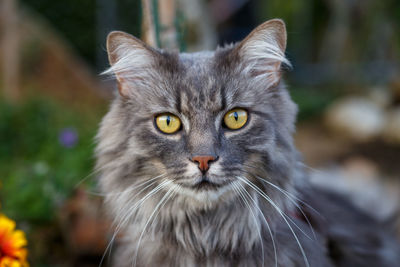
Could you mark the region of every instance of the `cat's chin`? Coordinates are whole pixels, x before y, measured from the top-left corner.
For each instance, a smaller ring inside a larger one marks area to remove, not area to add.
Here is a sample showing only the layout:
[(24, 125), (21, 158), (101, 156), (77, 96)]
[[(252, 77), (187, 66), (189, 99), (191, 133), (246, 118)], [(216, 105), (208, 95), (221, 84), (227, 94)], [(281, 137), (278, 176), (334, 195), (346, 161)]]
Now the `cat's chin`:
[(208, 180), (210, 179), (204, 178), (206, 179), (202, 178), (204, 179), (200, 179), (193, 184), (192, 185), (188, 185), (182, 184), (183, 187), (187, 187), (198, 192), (206, 190), (213, 190), (215, 191), (221, 189), (221, 188), (226, 186), (229, 185), (229, 182), (218, 183)]
[(180, 185), (179, 194), (185, 198), (189, 198), (201, 203), (205, 204), (209, 204), (223, 199), (227, 200), (233, 196), (234, 194), (233, 186), (231, 182), (226, 182), (218, 184), (207, 180), (202, 180), (190, 185)]

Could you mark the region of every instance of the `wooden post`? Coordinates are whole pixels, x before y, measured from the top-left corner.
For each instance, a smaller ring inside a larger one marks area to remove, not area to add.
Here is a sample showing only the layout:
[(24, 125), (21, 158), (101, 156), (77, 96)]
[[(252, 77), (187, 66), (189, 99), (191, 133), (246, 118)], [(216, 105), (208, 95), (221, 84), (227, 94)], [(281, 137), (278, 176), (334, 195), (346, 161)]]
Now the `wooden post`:
[(184, 14), (185, 23), (187, 32), (191, 32), (194, 38), (186, 43), (186, 48), (188, 52), (194, 51), (205, 50), (213, 50), (216, 48), (217, 44), (216, 22), (211, 13), (209, 7), (213, 1), (195, 0), (175, 0), (176, 5), (176, 9)]
[(157, 47), (156, 31), (155, 26), (154, 13), (152, 2), (152, 0), (142, 0), (142, 14), (143, 18), (142, 25), (142, 37), (143, 41), (150, 45), (154, 47)]
[(177, 34), (175, 25), (176, 9), (176, 4), (175, 0), (159, 0), (159, 6), (158, 11), (159, 9), (160, 27), (160, 40), (162, 48), (175, 49), (179, 49), (179, 46), (177, 38)]
[(2, 45), (3, 59), (2, 65), (3, 77), (3, 83), (4, 97), (11, 102), (15, 102), (20, 97), (19, 84), (19, 44), (18, 23), (17, 4), (17, 0), (1, 0), (2, 19), (3, 31)]

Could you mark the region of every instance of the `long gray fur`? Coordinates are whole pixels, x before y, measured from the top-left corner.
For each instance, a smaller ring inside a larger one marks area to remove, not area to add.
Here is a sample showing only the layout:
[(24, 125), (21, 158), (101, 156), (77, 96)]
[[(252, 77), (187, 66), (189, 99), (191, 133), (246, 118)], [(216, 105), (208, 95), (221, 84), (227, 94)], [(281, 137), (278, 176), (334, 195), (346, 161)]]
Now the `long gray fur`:
[[(105, 73), (114, 75), (118, 81), (119, 92), (102, 122), (97, 138), (97, 168), (101, 173), (99, 184), (105, 195), (106, 209), (115, 222), (115, 234), (110, 243), (118, 242), (118, 248), (114, 255), (113, 266), (319, 266), (347, 266), (331, 255), (328, 231), (332, 223), (317, 219), (321, 216), (311, 209), (301, 217), (286, 215), (299, 210), (301, 203), (296, 197), (305, 197), (311, 205), (319, 199), (307, 184), (292, 137), (297, 109), (280, 79), (282, 65), (289, 65), (284, 55), (286, 43), (286, 31), (282, 20), (271, 20), (256, 28), (243, 42), (210, 52), (183, 54), (153, 49), (132, 36), (119, 32), (110, 33), (108, 46), (111, 68)], [(210, 181), (221, 186), (214, 189), (204, 189), (193, 187), (202, 175), (195, 163), (190, 160), (192, 155), (217, 155), (219, 159), (211, 164), (207, 176)], [(182, 121), (182, 129), (175, 134), (167, 135), (157, 130), (154, 124), (155, 115), (167, 112), (174, 114)], [(248, 123), (242, 129), (231, 131), (222, 124), (224, 114), (235, 107), (245, 108), (249, 114)], [(390, 253), (375, 256), (382, 266), (389, 266), (397, 258)], [(315, 233), (303, 216), (308, 216), (316, 228)], [(377, 234), (376, 239), (384, 239), (388, 236)], [(355, 213), (349, 207), (346, 214)], [(370, 266), (361, 262), (358, 266)]]

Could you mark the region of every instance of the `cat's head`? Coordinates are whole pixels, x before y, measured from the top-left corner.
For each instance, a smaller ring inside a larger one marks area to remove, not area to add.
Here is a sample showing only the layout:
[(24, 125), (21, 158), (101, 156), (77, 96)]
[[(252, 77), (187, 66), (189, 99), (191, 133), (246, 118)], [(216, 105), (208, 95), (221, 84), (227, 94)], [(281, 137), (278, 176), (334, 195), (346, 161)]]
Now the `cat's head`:
[(274, 19), (266, 22), (255, 29), (240, 43), (208, 52), (182, 54), (154, 49), (136, 38), (123, 32), (113, 32), (108, 36), (107, 47), (111, 67), (105, 73), (114, 75), (118, 83), (119, 93), (102, 123), (98, 136), (98, 167), (102, 173), (100, 183), (103, 190), (111, 195), (109, 201), (121, 201), (127, 205), (151, 193), (162, 196), (167, 193), (177, 198), (181, 197), (199, 205), (205, 204), (211, 206), (223, 198), (227, 200), (234, 198), (243, 187), (256, 192), (255, 186), (268, 194), (273, 201), (281, 202), (275, 189), (263, 183), (262, 179), (283, 188), (287, 188), (291, 179), (295, 155), (292, 140), (296, 109), (281, 81), (282, 66), (290, 64), (285, 57), (286, 37), (285, 24), (280, 20)]

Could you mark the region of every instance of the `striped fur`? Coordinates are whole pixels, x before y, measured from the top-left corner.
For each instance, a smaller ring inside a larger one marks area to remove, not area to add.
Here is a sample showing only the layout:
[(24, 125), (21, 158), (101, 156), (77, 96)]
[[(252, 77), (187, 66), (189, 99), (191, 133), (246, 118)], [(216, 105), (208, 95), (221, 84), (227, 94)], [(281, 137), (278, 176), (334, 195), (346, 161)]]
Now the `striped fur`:
[[(134, 37), (120, 32), (110, 33), (107, 45), (111, 67), (104, 73), (113, 75), (117, 79), (120, 93), (115, 99), (108, 114), (103, 118), (97, 138), (97, 167), (101, 174), (99, 184), (105, 195), (105, 203), (110, 215), (115, 220), (115, 233), (108, 247), (110, 251), (114, 241), (119, 243), (114, 258), (114, 266), (331, 266), (322, 234), (318, 233), (311, 240), (312, 231), (303, 220), (285, 214), (298, 206), (295, 187), (303, 187), (304, 181), (292, 137), (297, 109), (280, 79), (282, 65), (290, 65), (284, 54), (286, 43), (285, 24), (279, 20), (271, 20), (258, 27), (243, 42), (209, 52), (183, 54), (153, 49)], [(212, 163), (206, 177), (219, 187), (204, 189), (194, 186), (203, 177), (196, 164), (190, 160), (192, 155), (218, 155), (218, 160)], [(164, 134), (155, 128), (154, 119), (156, 115), (165, 112), (174, 113), (182, 122), (182, 129), (173, 135)], [(231, 131), (222, 124), (224, 114), (235, 107), (245, 108), (249, 114), (248, 122), (242, 129)]]

